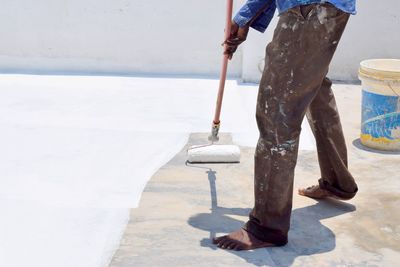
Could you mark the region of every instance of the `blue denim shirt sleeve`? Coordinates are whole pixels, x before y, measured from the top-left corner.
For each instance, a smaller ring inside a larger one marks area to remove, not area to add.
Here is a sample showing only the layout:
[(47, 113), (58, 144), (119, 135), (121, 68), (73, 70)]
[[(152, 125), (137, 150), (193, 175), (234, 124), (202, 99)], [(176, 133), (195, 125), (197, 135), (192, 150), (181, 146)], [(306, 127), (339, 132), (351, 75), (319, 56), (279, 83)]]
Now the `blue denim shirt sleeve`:
[(255, 17), (260, 10), (265, 9), (259, 16), (250, 26), (256, 30), (261, 32), (265, 32), (274, 15), (276, 9), (276, 5), (275, 0), (248, 0), (245, 5), (241, 8), (235, 16), (233, 20), (241, 27), (245, 26), (251, 19)]

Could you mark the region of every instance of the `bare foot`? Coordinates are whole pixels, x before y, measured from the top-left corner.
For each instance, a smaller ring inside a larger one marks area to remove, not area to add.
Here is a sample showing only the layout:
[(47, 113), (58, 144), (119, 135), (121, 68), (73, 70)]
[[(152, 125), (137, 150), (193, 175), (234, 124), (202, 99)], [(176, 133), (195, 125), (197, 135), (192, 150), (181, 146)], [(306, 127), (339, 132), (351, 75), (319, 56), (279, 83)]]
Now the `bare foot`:
[(258, 239), (248, 232), (243, 229), (239, 229), (241, 230), (236, 231), (224, 236), (213, 239), (213, 243), (219, 247), (223, 249), (234, 250), (251, 250), (259, 248), (276, 246), (276, 245), (258, 240)]
[(332, 198), (340, 200), (347, 200), (343, 198), (341, 198), (326, 190), (319, 187), (321, 186), (317, 185), (313, 185), (313, 186), (306, 188), (299, 189), (298, 192), (299, 195), (306, 196), (311, 198), (318, 199)]

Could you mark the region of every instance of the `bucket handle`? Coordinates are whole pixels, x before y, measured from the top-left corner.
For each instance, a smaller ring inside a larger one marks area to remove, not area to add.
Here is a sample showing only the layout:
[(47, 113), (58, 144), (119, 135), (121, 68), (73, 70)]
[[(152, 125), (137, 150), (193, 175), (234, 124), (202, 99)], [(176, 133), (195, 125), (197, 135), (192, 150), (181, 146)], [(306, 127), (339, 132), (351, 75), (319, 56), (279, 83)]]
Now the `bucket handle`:
[(392, 90), (394, 94), (400, 97), (400, 93), (397, 92), (392, 86), (392, 81), (387, 81), (387, 83), (388, 87)]

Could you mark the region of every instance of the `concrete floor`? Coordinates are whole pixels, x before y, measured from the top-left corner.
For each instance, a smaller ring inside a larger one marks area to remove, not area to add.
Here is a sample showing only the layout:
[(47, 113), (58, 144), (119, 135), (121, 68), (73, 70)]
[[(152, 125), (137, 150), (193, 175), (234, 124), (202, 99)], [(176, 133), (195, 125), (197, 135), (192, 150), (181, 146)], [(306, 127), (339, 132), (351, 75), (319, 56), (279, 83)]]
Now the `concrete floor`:
[[(359, 193), (356, 198), (346, 203), (332, 200), (320, 202), (299, 196), (295, 193), (289, 242), (285, 247), (262, 249), (244, 252), (236, 252), (219, 250), (211, 243), (210, 239), (239, 228), (246, 220), (253, 201), (253, 148), (242, 147), (242, 162), (238, 164), (210, 164), (189, 166), (185, 165), (186, 147), (152, 177), (143, 194), (138, 208), (131, 210), (130, 220), (119, 248), (109, 266), (386, 266), (397, 266), (400, 259), (400, 171), (400, 153), (384, 153), (363, 148), (358, 141), (360, 117), (360, 86), (336, 85), (334, 90), (342, 120), (349, 152), (350, 169), (356, 178), (359, 188)], [(295, 180), (295, 188), (315, 184), (320, 175), (315, 151), (300, 151)], [(188, 146), (205, 140), (206, 134), (192, 134)], [(229, 135), (224, 135), (225, 142), (229, 142)]]

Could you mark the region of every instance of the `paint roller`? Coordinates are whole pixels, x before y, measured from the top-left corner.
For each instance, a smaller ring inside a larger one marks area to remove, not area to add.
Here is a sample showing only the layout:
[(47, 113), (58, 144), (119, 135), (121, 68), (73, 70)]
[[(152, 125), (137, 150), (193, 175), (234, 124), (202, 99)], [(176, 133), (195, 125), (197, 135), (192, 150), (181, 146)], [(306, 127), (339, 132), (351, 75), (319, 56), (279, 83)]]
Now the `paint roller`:
[[(215, 112), (210, 135), (208, 139), (211, 143), (205, 145), (193, 146), (188, 149), (188, 155), (187, 159), (189, 163), (235, 163), (240, 162), (240, 150), (238, 146), (234, 145), (226, 145), (216, 144), (219, 140), (219, 132), (221, 123), (220, 118), (225, 85), (229, 56), (224, 54), (223, 59), (220, 77), (219, 87)], [(226, 40), (230, 37), (233, 5), (233, 0), (227, 0), (226, 13), (225, 40)]]

